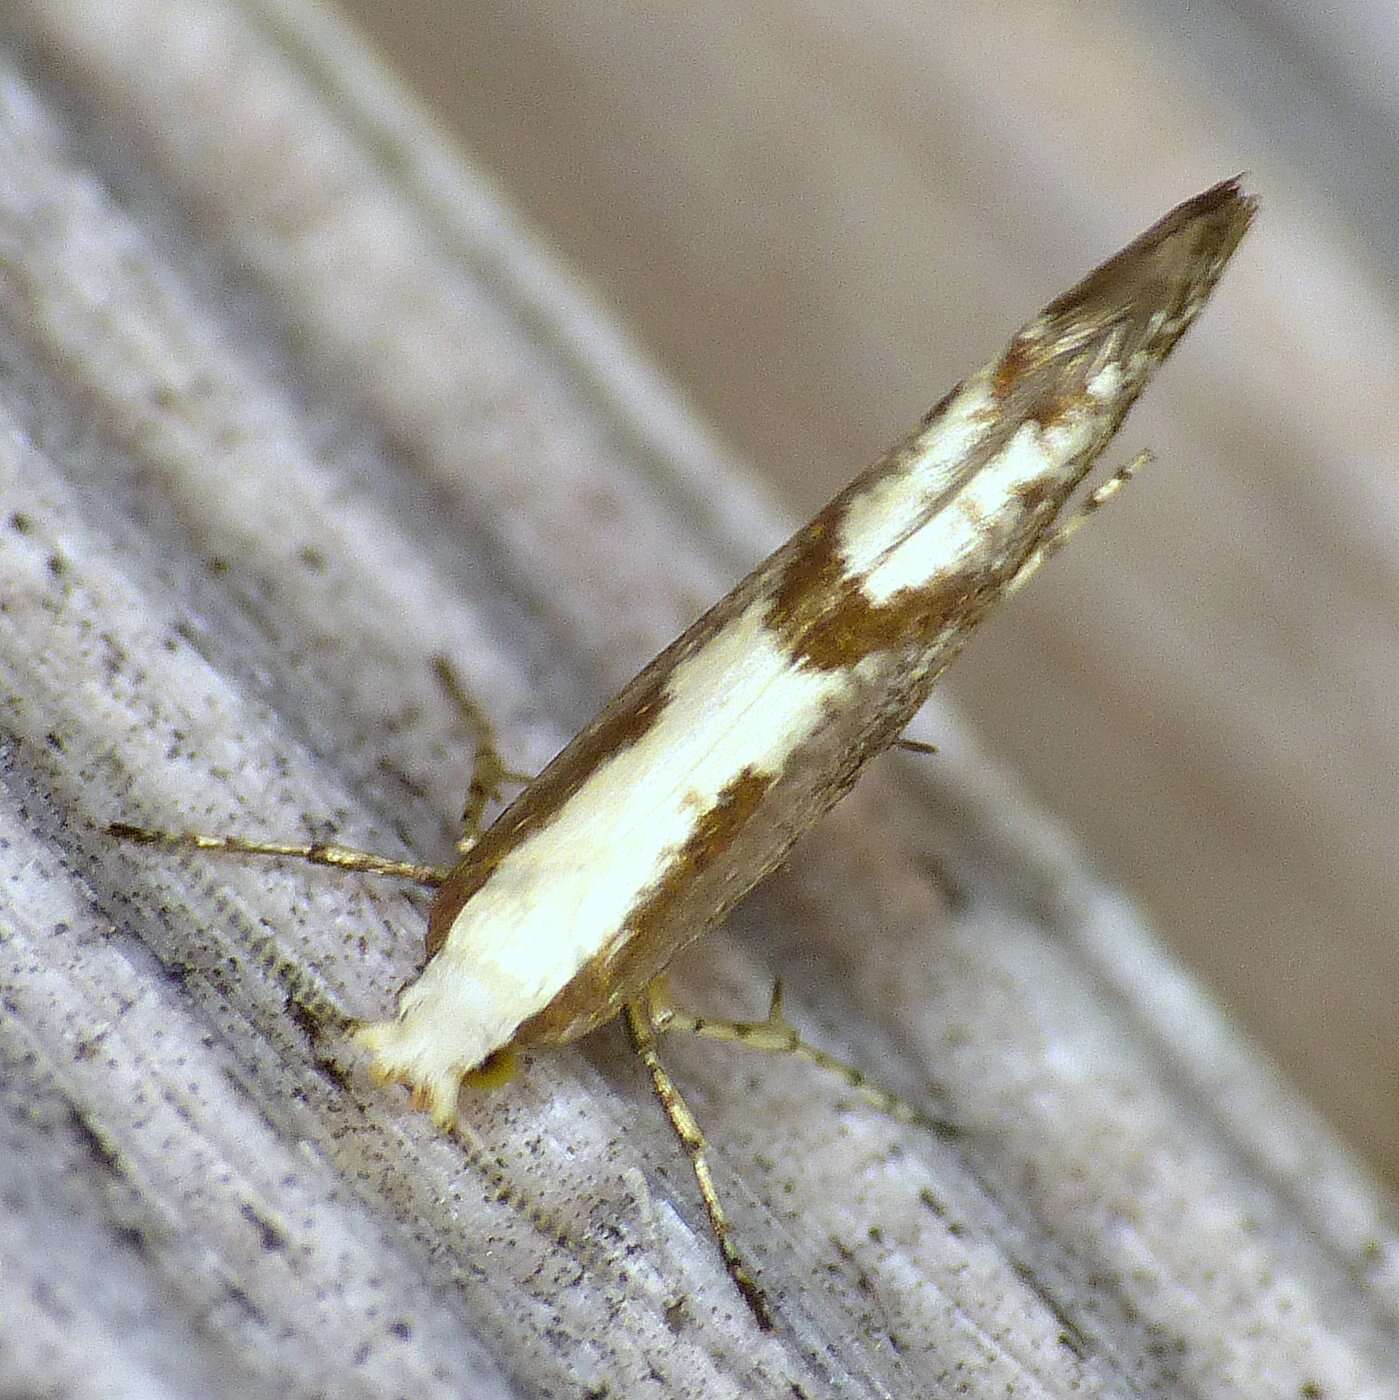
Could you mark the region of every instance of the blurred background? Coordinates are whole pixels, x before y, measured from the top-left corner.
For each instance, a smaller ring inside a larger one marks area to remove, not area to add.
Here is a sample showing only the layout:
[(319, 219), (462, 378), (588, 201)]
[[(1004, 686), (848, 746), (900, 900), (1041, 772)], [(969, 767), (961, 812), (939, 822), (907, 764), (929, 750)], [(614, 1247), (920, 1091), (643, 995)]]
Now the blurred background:
[(580, 5), (553, 0), (340, 0), (346, 11), (683, 394), (703, 421), (789, 503), (793, 520), (807, 514), (1048, 300), (1181, 199), (1242, 170), (1264, 213), (1206, 316), (1128, 423), (1113, 461), (1149, 444), (1159, 462), (970, 649), (946, 687), (989, 748), (1014, 765), (1110, 876), (1142, 900), (1163, 935), (1249, 1033), (1392, 1182), (1399, 1180), (1399, 1049), (1394, 1032), (1399, 970), (1399, 724), (1399, 194), (1399, 17), (1389, 0), (1342, 0), (1323, 6), (1239, 0), (915, 4), (904, 0), (728, 0)]

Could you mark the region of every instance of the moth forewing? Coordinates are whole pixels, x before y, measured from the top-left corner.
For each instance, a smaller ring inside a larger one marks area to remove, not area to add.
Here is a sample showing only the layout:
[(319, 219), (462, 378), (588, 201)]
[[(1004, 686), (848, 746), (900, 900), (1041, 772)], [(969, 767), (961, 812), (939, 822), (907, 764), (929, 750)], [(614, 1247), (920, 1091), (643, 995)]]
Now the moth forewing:
[[(441, 886), (430, 914), (425, 969), (400, 993), (396, 1016), (354, 1030), (378, 1077), (403, 1082), (443, 1128), (455, 1124), (462, 1079), (481, 1078), (516, 1046), (568, 1042), (625, 1012), (628, 1033), (687, 1152), (728, 1271), (762, 1323), (770, 1321), (765, 1303), (736, 1250), (708, 1168), (703, 1134), (657, 1056), (657, 1036), (676, 1029), (804, 1055), (909, 1122), (921, 1116), (801, 1039), (782, 1016), (778, 996), (764, 1022), (719, 1022), (672, 1006), (661, 976), (678, 951), (722, 918), (854, 782), (865, 765), (893, 742), (989, 607), (1017, 590), (1074, 527), (1054, 523), (1142, 388), (1201, 308), (1256, 211), (1234, 180), (1185, 202), (1025, 326), (1001, 356), (952, 390), (922, 422), (655, 659), (543, 771), (449, 870), (334, 848), (113, 828), (126, 838), (302, 859)], [(488, 748), (478, 753), (466, 808), (469, 822), (509, 773)], [(1091, 510), (1131, 473), (1129, 466), (1087, 500)]]
[(948, 394), (910, 435), (867, 470), (659, 656), (532, 782), (450, 874), (432, 910), (425, 971), (401, 995), (396, 1017), (358, 1031), (380, 1075), (410, 1084), (440, 1122), (453, 1121), (460, 1078), (503, 1045), (568, 1041), (609, 1020), (642, 992), (683, 946), (720, 920), (852, 784), (865, 765), (893, 741), (986, 610), (1011, 589), (1149, 377), (1197, 314), (1253, 216), (1254, 203), (1230, 180), (1183, 204), (1033, 319), (998, 358)]

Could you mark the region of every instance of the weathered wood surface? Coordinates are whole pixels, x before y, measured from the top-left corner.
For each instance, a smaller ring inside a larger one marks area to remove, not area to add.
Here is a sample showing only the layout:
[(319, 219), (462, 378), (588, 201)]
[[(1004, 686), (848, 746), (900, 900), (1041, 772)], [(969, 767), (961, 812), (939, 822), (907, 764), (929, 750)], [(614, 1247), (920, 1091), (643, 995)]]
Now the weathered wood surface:
[[(674, 1046), (669, 1056), (717, 1145), (720, 1182), (782, 1321), (759, 1337), (720, 1269), (683, 1162), (617, 1035), (536, 1063), (506, 1092), (468, 1107), (475, 1152), (465, 1153), (310, 1032), (305, 1009), (324, 997), (355, 1013), (381, 1012), (420, 956), (421, 900), (365, 880), (113, 848), (100, 829), (116, 816), (294, 837), (308, 832), (427, 857), (447, 852), (465, 775), (465, 740), (431, 678), (429, 657), (446, 650), (489, 702), (514, 760), (536, 766), (649, 654), (779, 536), (785, 523), (626, 348), (593, 305), (322, 13), (299, 5), (35, 3), (8, 7), (0, 104), (0, 615), (6, 900), (0, 932), (0, 1393), (23, 1395), (1383, 1395), (1399, 1393), (1398, 1285), (1391, 1204), (1160, 950), (1138, 915), (944, 705), (922, 718), (937, 759), (886, 763), (685, 971), (685, 986), (716, 1011), (760, 1010), (773, 974), (787, 978), (793, 1018), (956, 1126), (938, 1141), (883, 1121), (795, 1064), (756, 1062), (719, 1047)], [(1169, 197), (1114, 230), (1099, 256), (1163, 210)]]

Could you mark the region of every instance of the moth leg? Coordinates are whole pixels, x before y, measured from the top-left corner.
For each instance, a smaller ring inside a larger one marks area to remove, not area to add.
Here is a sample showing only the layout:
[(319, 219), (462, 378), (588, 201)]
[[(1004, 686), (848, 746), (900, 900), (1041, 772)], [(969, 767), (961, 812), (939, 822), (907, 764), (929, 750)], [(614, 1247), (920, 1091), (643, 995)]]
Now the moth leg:
[(114, 838), (146, 845), (294, 859), (346, 871), (399, 878), (434, 887), (444, 882), (451, 868), (394, 859), (331, 843), (287, 843), (251, 840), (235, 836), (163, 830), (122, 823), (111, 823), (106, 830)]
[(935, 755), (938, 751), (937, 746), (929, 742), (904, 738), (900, 738), (894, 742), (894, 747), (906, 752), (922, 755)]
[[(1079, 511), (1063, 525), (1049, 531), (1027, 557), (1005, 587), (1004, 596), (1008, 598), (1024, 587), (1046, 561), (1059, 551), (1084, 523), (1114, 496), (1151, 460), (1151, 452), (1140, 452), (1085, 498)], [(895, 741), (894, 747), (914, 754), (936, 754), (937, 746), (923, 741), (901, 738)]]
[(1005, 596), (1009, 597), (1018, 592), (1050, 557), (1058, 552), (1086, 521), (1122, 489), (1152, 458), (1150, 451), (1142, 451), (1124, 465), (1085, 498), (1079, 512), (1064, 524), (1048, 532), (1031, 552), (1005, 587)]
[(749, 1307), (762, 1331), (772, 1330), (773, 1320), (766, 1298), (750, 1274), (731, 1236), (731, 1226), (713, 1182), (704, 1134), (676, 1085), (660, 1060), (656, 1045), (657, 1026), (652, 1019), (652, 998), (649, 991), (645, 997), (628, 1003), (625, 1008), (625, 1023), (632, 1046), (648, 1071), (657, 1098), (690, 1161), (711, 1228), (730, 1278)]
[[(394, 859), (332, 843), (288, 843), (254, 840), (233, 836), (149, 828), (126, 823), (111, 823), (107, 829), (114, 838), (147, 845), (300, 860), (345, 871), (399, 878), (432, 887), (442, 885), (452, 867)], [(479, 836), (485, 810), (507, 783), (531, 781), (528, 776), (506, 767), (496, 747), (493, 727), (484, 710), (470, 697), (447, 660), (439, 655), (432, 660), (435, 674), (474, 736), (476, 748), (463, 817), (464, 831), (456, 846), (464, 854)]]
[(696, 1015), (675, 1006), (661, 978), (649, 986), (646, 994), (650, 1022), (657, 1033), (676, 1032), (727, 1042), (771, 1053), (790, 1054), (836, 1076), (878, 1110), (900, 1122), (940, 1132), (947, 1126), (869, 1080), (863, 1071), (804, 1041), (783, 1013), (781, 980), (775, 982), (767, 1018), (760, 1021), (741, 1021), (717, 1019)]
[(464, 855), (476, 842), (484, 826), (484, 814), (491, 803), (500, 799), (502, 787), (511, 784), (529, 784), (533, 776), (510, 768), (505, 763), (497, 746), (493, 724), (483, 707), (470, 695), (446, 657), (439, 655), (433, 658), (432, 663), (437, 680), (452, 702), (473, 738), (475, 749), (463, 813), (463, 832), (456, 844), (459, 852)]

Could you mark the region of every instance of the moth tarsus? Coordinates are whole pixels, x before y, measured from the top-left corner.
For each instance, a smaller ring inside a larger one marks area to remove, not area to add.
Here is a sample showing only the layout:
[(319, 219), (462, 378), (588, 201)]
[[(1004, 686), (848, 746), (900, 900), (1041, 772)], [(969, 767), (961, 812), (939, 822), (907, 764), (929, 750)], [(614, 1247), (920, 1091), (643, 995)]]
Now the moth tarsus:
[[(295, 845), (112, 827), (123, 839), (281, 857), (436, 884), (423, 971), (400, 992), (395, 1016), (353, 1029), (376, 1077), (402, 1083), (443, 1128), (456, 1124), (460, 1086), (492, 1078), (519, 1048), (566, 1043), (622, 1015), (654, 1090), (688, 1155), (728, 1274), (763, 1327), (773, 1314), (739, 1251), (710, 1173), (704, 1136), (659, 1057), (658, 1038), (672, 1030), (810, 1058), (904, 1120), (938, 1126), (796, 1035), (775, 1003), (767, 1023), (720, 1022), (678, 1010), (660, 979), (676, 954), (725, 915), (850, 786), (863, 766), (893, 743), (987, 610), (1019, 589), (1141, 463), (1136, 458), (1098, 489), (1065, 526), (1055, 521), (1143, 387), (1200, 310), (1256, 212), (1254, 202), (1230, 179), (1183, 203), (1028, 323), (1001, 356), (954, 388), (923, 421), (647, 666), (482, 832), (482, 815), (505, 784), (518, 780), (489, 741), (478, 744), (455, 866), (418, 865), (332, 845)], [(440, 657), (432, 664), (479, 736), (490, 736), (487, 720)]]

